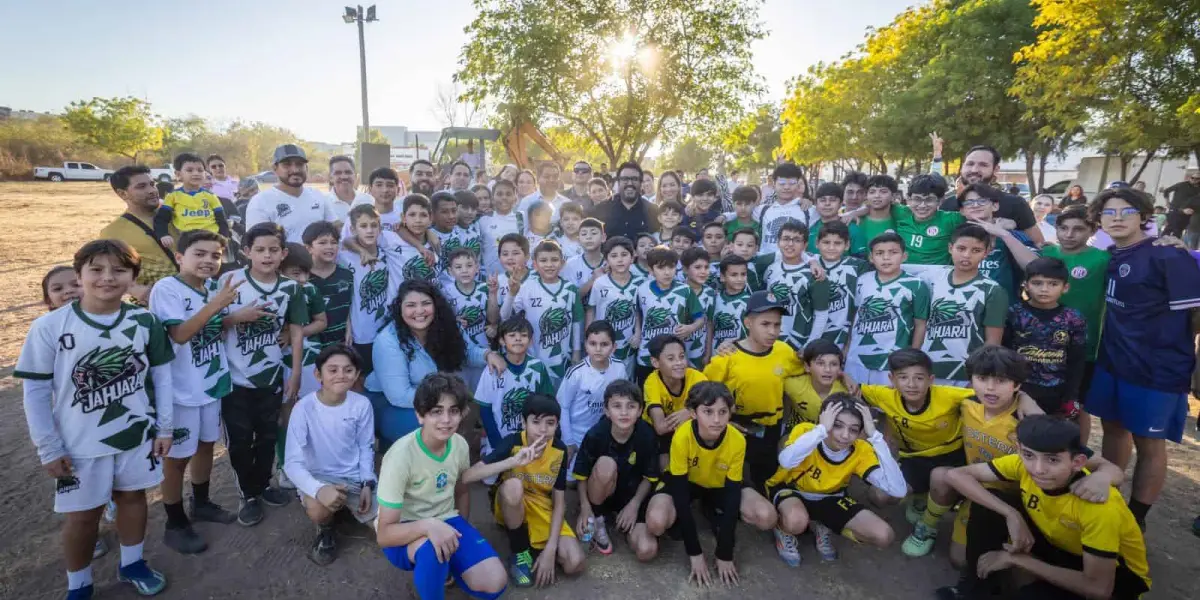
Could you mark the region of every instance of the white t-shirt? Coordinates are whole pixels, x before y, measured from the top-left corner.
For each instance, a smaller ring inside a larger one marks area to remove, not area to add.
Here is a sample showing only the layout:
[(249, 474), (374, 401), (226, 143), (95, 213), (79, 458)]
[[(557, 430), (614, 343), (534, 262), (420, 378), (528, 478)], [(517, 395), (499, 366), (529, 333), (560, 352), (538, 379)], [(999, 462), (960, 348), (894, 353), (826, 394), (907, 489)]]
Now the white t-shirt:
[(786, 204), (775, 203), (757, 207), (754, 213), (754, 217), (762, 226), (762, 242), (759, 251), (759, 255), (773, 253), (778, 249), (778, 242), (782, 226), (789, 221), (795, 221), (803, 224), (807, 227), (819, 219), (814, 206), (807, 210), (801, 207), (799, 199), (795, 199)]
[[(203, 406), (221, 399), (231, 391), (231, 376), (225, 355), (222, 319), (228, 312), (227, 307), (209, 320), (199, 332), (183, 344), (173, 344), (175, 353), (171, 366), (174, 389), (173, 402), (183, 406)], [(182, 324), (196, 315), (219, 289), (215, 280), (205, 281), (201, 288), (193, 288), (175, 275), (161, 279), (153, 286), (149, 299), (151, 312), (167, 327)]]
[(565, 445), (580, 445), (587, 431), (598, 422), (604, 411), (604, 391), (611, 382), (625, 379), (627, 372), (626, 364), (615, 358), (611, 358), (608, 367), (602, 371), (593, 366), (589, 358), (585, 358), (582, 362), (570, 368), (558, 390), (557, 397), (561, 410), (560, 428)]
[(232, 201), (235, 199), (239, 181), (237, 177), (227, 176), (224, 181), (213, 178), (211, 181), (211, 192), (219, 198), (224, 198)]
[(288, 242), (301, 243), (304, 230), (313, 223), (321, 221), (334, 221), (338, 219), (327, 195), (313, 188), (304, 187), (299, 197), (292, 196), (272, 186), (262, 191), (251, 199), (246, 210), (246, 225), (248, 229), (259, 223), (272, 222), (281, 225), (285, 230)]
[(341, 405), (331, 406), (321, 403), (315, 391), (299, 400), (292, 411), (287, 431), (284, 470), (300, 491), (313, 498), (322, 485), (333, 480), (365, 481), (374, 480), (374, 423), (372, 407), (366, 396), (350, 391)]
[(338, 198), (335, 191), (331, 190), (327, 195), (336, 216), (335, 220), (345, 222), (350, 209), (362, 204), (368, 204), (374, 206), (375, 202), (374, 198), (368, 194), (360, 192), (356, 190), (355, 196), (351, 202), (347, 203)]

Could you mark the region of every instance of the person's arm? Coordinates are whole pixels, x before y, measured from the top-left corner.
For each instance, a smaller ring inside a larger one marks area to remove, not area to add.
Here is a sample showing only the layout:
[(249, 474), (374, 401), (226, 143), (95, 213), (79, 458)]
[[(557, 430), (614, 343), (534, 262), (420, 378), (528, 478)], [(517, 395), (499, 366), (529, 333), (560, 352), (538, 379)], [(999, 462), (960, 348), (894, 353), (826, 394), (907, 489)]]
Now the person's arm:
[(1117, 559), (1098, 556), (1085, 551), (1083, 553), (1083, 570), (1076, 570), (1055, 566), (1042, 561), (1029, 554), (1009, 554), (1012, 565), (1016, 566), (1062, 590), (1069, 591), (1087, 598), (1105, 600), (1111, 597), (1115, 582)]
[(324, 484), (313, 476), (305, 463), (305, 450), (309, 442), (308, 432), (307, 413), (303, 410), (293, 410), (287, 427), (285, 458), (283, 469), (289, 479), (294, 483), (299, 491), (312, 498), (316, 498), (319, 490)]
[(287, 324), (291, 352), (291, 368), (290, 377), (285, 390), (284, 402), (294, 402), (298, 397), (303, 370), (303, 338), (301, 325)]
[(1079, 397), (1083, 382), (1087, 356), (1086, 325), (1081, 316), (1074, 330), (1070, 332), (1070, 341), (1066, 353), (1064, 399), (1079, 401), (1084, 400)]
[(779, 453), (779, 466), (785, 469), (791, 469), (796, 467), (815, 450), (829, 434), (828, 430), (822, 425), (818, 424), (811, 429), (798, 436)]
[(160, 241), (169, 235), (168, 230), (170, 224), (173, 218), (174, 214), (172, 207), (164, 203), (160, 205), (154, 213), (153, 222), (153, 229), (156, 239)]
[(154, 406), (156, 413), (157, 438), (173, 439), (173, 392), (170, 360), (166, 363), (151, 366), (149, 375), (152, 377), (155, 396)]
[(222, 207), (218, 205), (214, 210), (214, 219), (218, 227), (218, 233), (227, 239), (231, 238), (230, 227), (224, 211)]
[(327, 317), (325, 312), (321, 312), (313, 315), (311, 320), (308, 324), (301, 327), (301, 334), (304, 338), (308, 338), (324, 331), (327, 327)]
[(540, 453), (542, 448), (547, 442), (538, 442), (531, 446), (525, 446), (518, 452), (514, 453), (515, 443), (520, 438), (520, 434), (513, 434), (502, 439), (494, 446), (491, 453), (482, 457), (480, 461), (470, 467), (460, 475), (459, 482), (463, 484), (470, 484), (519, 467), (528, 463)]
[(412, 408), (416, 387), (412, 381), (412, 369), (413, 361), (408, 359), (393, 330), (390, 326), (376, 337), (372, 349), (372, 356), (375, 367), (374, 374), (389, 404), (398, 408)]
[(985, 329), (985, 343), (991, 345), (1001, 345), (1008, 312), (1008, 296), (1003, 287), (997, 285), (985, 300), (983, 325)]
[(885, 438), (881, 432), (874, 430), (868, 438), (868, 440), (875, 452), (879, 462), (879, 466), (869, 472), (866, 478), (867, 482), (893, 498), (902, 499), (907, 495), (907, 485), (903, 473), (895, 459)]
[(46, 465), (68, 455), (64, 441), (55, 421), (53, 411), (53, 386), (52, 375), (48, 375), (44, 378), (33, 378), (26, 374), (22, 374), (23, 380), (23, 406), (31, 440), (34, 444), (41, 464)]
[(565, 515), (566, 505), (566, 479), (567, 465), (563, 465), (559, 470), (558, 479), (552, 492), (552, 509), (549, 536), (542, 552), (550, 557), (555, 557)]
[(564, 443), (568, 446), (569, 451), (573, 446), (576, 450), (582, 440), (575, 438), (575, 433), (571, 425), (571, 415), (579, 389), (579, 380), (573, 373), (565, 377), (560, 385), (556, 395), (560, 409), (559, 430)]
[(370, 404), (364, 404), (358, 423), (357, 438), (359, 450), (359, 481), (366, 481), (378, 480), (374, 468), (375, 448), (375, 437), (374, 412)]
[[(721, 506), (723, 510), (718, 520), (714, 555), (717, 560), (730, 562), (734, 560), (735, 535), (740, 512), (741, 493), (744, 486), (741, 480), (727, 479), (721, 494)], [(731, 468), (731, 472), (735, 469)]]
[(585, 307), (585, 313), (584, 328), (588, 327), (595, 319), (595, 309), (594, 305), (590, 305)]
[(699, 539), (696, 525), (692, 511), (689, 484), (686, 474), (682, 475), (671, 475), (667, 477), (667, 491), (673, 500), (676, 513), (676, 523), (683, 538), (686, 553), (689, 557), (700, 556), (703, 552)]
[[(506, 320), (510, 318), (516, 310), (525, 310), (525, 304), (523, 298), (518, 301), (517, 297), (520, 293), (520, 288), (515, 292), (511, 289), (511, 282), (509, 292), (505, 297), (503, 304), (500, 307), (500, 316), (501, 320)], [(515, 281), (510, 276), (510, 282)]]
[(946, 475), (947, 481), (956, 491), (971, 501), (1004, 517), (1010, 536), (1012, 549), (1025, 553), (1033, 544), (1033, 537), (1020, 511), (995, 495), (982, 484), (1014, 480), (1018, 474), (1012, 471), (1012, 462), (1016, 461), (1016, 468), (1020, 468), (1020, 457), (1016, 455), (1010, 455), (989, 463), (979, 463), (952, 469)]

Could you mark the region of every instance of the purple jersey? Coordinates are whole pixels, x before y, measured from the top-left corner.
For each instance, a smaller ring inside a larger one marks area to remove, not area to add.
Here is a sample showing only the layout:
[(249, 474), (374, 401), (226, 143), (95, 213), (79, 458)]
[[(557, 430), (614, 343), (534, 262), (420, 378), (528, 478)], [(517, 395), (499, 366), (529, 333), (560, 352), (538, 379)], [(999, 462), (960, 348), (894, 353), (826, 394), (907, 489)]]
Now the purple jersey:
[(1188, 309), (1200, 308), (1200, 269), (1190, 253), (1174, 247), (1153, 245), (1155, 238), (1149, 238), (1128, 248), (1112, 248), (1112, 258), (1107, 269), (1106, 306), (1098, 365), (1121, 379), (1147, 388), (1174, 393), (1186, 392), (1189, 388), (1191, 375), (1195, 365), (1194, 342)]
[(1004, 345), (1024, 356), (1030, 366), (1030, 375), (1026, 382), (1027, 386), (1032, 386), (1056, 393), (1066, 400), (1077, 400), (1086, 356), (1086, 320), (1077, 309), (1062, 306), (1052, 309), (1042, 309), (1031, 306), (1027, 301), (1010, 305), (1007, 318)]

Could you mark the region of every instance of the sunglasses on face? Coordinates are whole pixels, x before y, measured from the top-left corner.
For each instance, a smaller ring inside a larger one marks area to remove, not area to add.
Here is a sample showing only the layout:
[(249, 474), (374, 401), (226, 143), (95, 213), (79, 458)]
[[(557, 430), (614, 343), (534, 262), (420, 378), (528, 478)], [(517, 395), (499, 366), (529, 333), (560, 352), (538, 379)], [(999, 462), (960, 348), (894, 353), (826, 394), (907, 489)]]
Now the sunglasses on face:
[(588, 167), (575, 167), (573, 170), (574, 173), (580, 174), (584, 174), (591, 173), (592, 169)]

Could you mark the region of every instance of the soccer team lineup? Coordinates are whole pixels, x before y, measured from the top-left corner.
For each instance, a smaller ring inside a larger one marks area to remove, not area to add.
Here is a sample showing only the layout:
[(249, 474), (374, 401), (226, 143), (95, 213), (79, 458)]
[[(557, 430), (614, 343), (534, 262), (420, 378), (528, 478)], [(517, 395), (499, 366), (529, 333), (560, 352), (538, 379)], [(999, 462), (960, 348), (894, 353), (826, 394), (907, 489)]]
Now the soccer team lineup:
[[(737, 590), (746, 546), (775, 546), (775, 574), (802, 582), (810, 563), (861, 552), (903, 553), (911, 570), (947, 560), (956, 575), (928, 582), (928, 598), (1139, 598), (1153, 587), (1144, 531), (1166, 482), (1168, 445), (1184, 441), (1200, 323), (1200, 255), (1173, 236), (1156, 235), (1154, 197), (1117, 181), (1088, 201), (1063, 199), (1051, 224), (1034, 220), (1031, 202), (992, 185), (999, 154), (987, 145), (969, 149), (956, 176), (946, 176), (937, 143), (930, 171), (900, 185), (892, 176), (849, 172), (839, 181), (815, 181), (794, 163), (779, 162), (760, 187), (703, 171), (687, 184), (676, 171), (655, 176), (632, 161), (604, 173), (585, 162), (487, 171), (460, 161), (440, 166), (417, 159), (404, 175), (384, 166), (365, 174), (349, 195), (312, 186), (304, 149), (285, 143), (273, 152), (275, 184), (212, 175), (221, 156), (184, 153), (174, 158), (175, 183), (157, 182), (145, 166), (122, 167), (108, 181), (128, 210), (41, 280), (46, 312), (32, 322), (12, 375), (21, 381), (28, 436), (60, 524), (67, 599), (91, 599), (112, 576), (93, 571), (93, 559), (119, 552), (118, 582), (147, 597), (164, 591), (171, 574), (143, 550), (147, 535), (217, 574), (220, 561), (205, 564), (209, 527), (253, 527), (297, 509), (312, 523), (299, 555), (321, 568), (363, 557), (343, 550), (342, 524), (357, 529), (423, 600), (456, 596), (494, 600), (513, 588), (554, 587), (624, 553), (642, 563), (675, 560), (679, 588)], [(219, 470), (231, 471), (239, 499), (222, 507), (209, 482)], [(148, 525), (148, 491), (159, 493), (166, 526)], [(329, 171), (358, 177), (354, 158), (334, 156)]]

